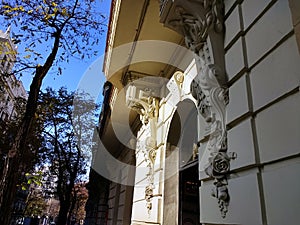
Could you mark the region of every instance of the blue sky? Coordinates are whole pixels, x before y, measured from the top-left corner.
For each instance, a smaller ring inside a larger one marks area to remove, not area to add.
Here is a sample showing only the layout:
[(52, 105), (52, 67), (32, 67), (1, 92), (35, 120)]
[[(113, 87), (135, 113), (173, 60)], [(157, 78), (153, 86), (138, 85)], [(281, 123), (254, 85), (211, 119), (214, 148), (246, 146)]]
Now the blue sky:
[[(53, 74), (48, 74), (45, 78), (43, 82), (42, 89), (43, 89), (49, 86), (55, 89), (59, 89), (61, 86), (65, 86), (69, 90), (75, 91), (79, 86), (82, 79), (87, 76), (90, 77), (97, 77), (96, 79), (92, 79), (91, 83), (92, 87), (100, 90), (97, 90), (101, 95), (102, 91), (102, 86), (105, 80), (102, 71), (102, 61), (105, 49), (106, 39), (106, 32), (100, 36), (100, 44), (98, 48), (99, 55), (89, 60), (84, 61), (72, 58), (68, 64), (63, 65), (64, 69), (62, 75), (60, 76)], [(100, 4), (101, 11), (107, 18), (107, 22), (108, 24), (110, 10), (111, 0), (98, 0)], [(26, 90), (28, 90), (31, 82), (31, 75), (24, 74), (21, 79)], [(6, 28), (0, 25), (0, 30), (6, 30)], [(19, 46), (19, 49), (22, 49), (22, 46)]]

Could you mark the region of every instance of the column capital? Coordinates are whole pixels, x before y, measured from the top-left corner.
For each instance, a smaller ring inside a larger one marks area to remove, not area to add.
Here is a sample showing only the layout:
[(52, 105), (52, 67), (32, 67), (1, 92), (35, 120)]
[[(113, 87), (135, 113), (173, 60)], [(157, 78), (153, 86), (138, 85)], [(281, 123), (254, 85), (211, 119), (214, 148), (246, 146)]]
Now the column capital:
[[(169, 28), (184, 36), (187, 47), (197, 55), (201, 55), (201, 50), (205, 43), (210, 43), (211, 64), (217, 64), (224, 73), (225, 75), (224, 48), (224, 5), (223, 0), (165, 0), (161, 1), (160, 22)], [(221, 86), (225, 81), (223, 79)]]
[(155, 93), (159, 91), (155, 88), (151, 88), (135, 84), (131, 84), (127, 87), (126, 96), (126, 105), (130, 108), (136, 111), (140, 116), (141, 120), (144, 125), (148, 124), (149, 120), (152, 119), (157, 119), (158, 117), (159, 105), (159, 99)]

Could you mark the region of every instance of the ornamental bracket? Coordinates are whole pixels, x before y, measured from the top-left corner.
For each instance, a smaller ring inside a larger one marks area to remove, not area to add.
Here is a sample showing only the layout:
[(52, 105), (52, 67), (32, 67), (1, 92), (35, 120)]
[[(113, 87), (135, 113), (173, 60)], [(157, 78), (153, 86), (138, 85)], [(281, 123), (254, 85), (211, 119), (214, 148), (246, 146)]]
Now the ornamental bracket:
[(157, 141), (156, 136), (157, 124), (159, 109), (159, 98), (154, 96), (158, 96), (159, 88), (150, 88), (143, 85), (138, 85), (138, 82), (133, 82), (133, 84), (129, 85), (126, 92), (126, 103), (128, 107), (136, 111), (140, 115), (140, 119), (144, 126), (150, 126), (150, 135), (143, 140), (142, 143), (138, 143), (138, 148), (143, 152), (145, 160), (147, 164), (148, 170), (147, 176), (148, 182), (147, 186), (145, 188), (145, 197), (147, 210), (149, 215), (152, 208), (152, 200), (155, 187), (154, 182), (154, 166), (156, 157), (157, 149)]
[(196, 100), (199, 113), (203, 116), (209, 126), (208, 133), (209, 138), (207, 142), (206, 150), (210, 151), (210, 156), (205, 171), (207, 175), (214, 179), (214, 189), (212, 195), (217, 198), (222, 217), (225, 219), (230, 198), (228, 188), (227, 178), (230, 173), (230, 160), (236, 157), (235, 153), (227, 153), (226, 107), (229, 100), (228, 98), (227, 77), (225, 69), (224, 32), (224, 7), (223, 0), (160, 0), (160, 22), (166, 26), (182, 35), (185, 39), (186, 46), (193, 51), (197, 69), (197, 73), (191, 85), (191, 93)]
[[(161, 0), (160, 22), (164, 24), (167, 27), (182, 35), (185, 39), (186, 46), (195, 53), (196, 60), (202, 60), (207, 63), (217, 64), (223, 75), (225, 74), (224, 45), (224, 7), (223, 0)], [(210, 53), (205, 55), (209, 58), (202, 57), (203, 52), (201, 51), (204, 45), (210, 43), (209, 48)], [(226, 76), (218, 78), (221, 86), (226, 85)], [(198, 68), (199, 71), (201, 67), (198, 61)]]

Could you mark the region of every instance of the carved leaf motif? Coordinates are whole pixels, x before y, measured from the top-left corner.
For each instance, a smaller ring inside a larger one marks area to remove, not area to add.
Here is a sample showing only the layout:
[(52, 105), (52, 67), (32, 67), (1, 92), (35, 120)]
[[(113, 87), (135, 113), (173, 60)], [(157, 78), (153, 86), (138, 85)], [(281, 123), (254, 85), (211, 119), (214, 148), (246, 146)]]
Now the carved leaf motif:
[(223, 86), (222, 88), (218, 81), (218, 76), (222, 75), (216, 69), (215, 65), (210, 64), (202, 66), (202, 69), (194, 80), (191, 87), (193, 96), (197, 97), (198, 104), (198, 108), (206, 120), (211, 123), (210, 128), (210, 135), (208, 143), (209, 149), (211, 151), (211, 155), (208, 160), (209, 162), (205, 169), (207, 175), (215, 179), (214, 184), (215, 188), (211, 195), (217, 198), (222, 217), (225, 217), (228, 210), (229, 196), (227, 186), (227, 176), (230, 170), (230, 160), (233, 158), (227, 154), (227, 134), (225, 122), (225, 110), (227, 99)]
[(210, 12), (209, 11), (206, 15), (206, 23), (208, 27), (213, 23), (214, 18), (212, 13)]
[(156, 150), (154, 149), (150, 149), (149, 152), (148, 156), (152, 164), (154, 164), (156, 157)]

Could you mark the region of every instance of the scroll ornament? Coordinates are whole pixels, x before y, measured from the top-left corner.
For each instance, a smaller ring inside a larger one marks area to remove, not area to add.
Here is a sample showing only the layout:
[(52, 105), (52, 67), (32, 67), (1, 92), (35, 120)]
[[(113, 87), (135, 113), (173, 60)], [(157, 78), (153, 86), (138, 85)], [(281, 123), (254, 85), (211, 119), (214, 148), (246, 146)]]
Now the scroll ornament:
[(223, 31), (223, 0), (189, 0), (188, 2), (196, 3), (197, 4), (201, 4), (202, 12), (203, 15), (202, 18), (194, 16), (193, 13), (186, 12), (183, 6), (177, 6), (175, 12), (177, 14), (177, 18), (169, 21), (169, 23), (174, 29), (179, 31), (180, 33), (184, 35), (185, 39), (186, 46), (190, 49), (197, 54), (199, 53), (207, 39), (210, 30), (213, 29), (215, 32), (220, 33)]
[(217, 198), (222, 217), (225, 218), (228, 208), (230, 197), (228, 191), (228, 186), (227, 177), (230, 172), (230, 160), (236, 158), (236, 153), (227, 153), (227, 134), (225, 118), (225, 109), (227, 104), (228, 104), (227, 89), (220, 86), (217, 77), (220, 75), (216, 65), (210, 64), (202, 66), (202, 69), (198, 75), (194, 80), (191, 87), (193, 96), (197, 99), (199, 111), (209, 125), (210, 130), (208, 131), (209, 139), (207, 145), (207, 149), (210, 153), (208, 163), (205, 167), (206, 174), (214, 179), (214, 183), (215, 187), (212, 192), (212, 196)]
[(154, 192), (155, 187), (154, 182), (154, 167), (156, 156), (157, 150), (157, 146), (155, 138), (149, 136), (144, 140), (140, 140), (137, 145), (137, 148), (143, 153), (145, 162), (146, 162), (148, 168), (148, 172), (146, 175), (148, 184), (145, 188), (145, 195), (146, 205), (148, 212), (149, 216), (152, 209), (152, 200), (154, 196), (153, 194)]
[(147, 137), (146, 141), (145, 142), (145, 150), (144, 154), (146, 157), (147, 166), (149, 169), (147, 176), (148, 182), (148, 184), (145, 189), (145, 199), (147, 203), (146, 204), (148, 211), (148, 213), (149, 215), (152, 208), (152, 201), (154, 189), (155, 188), (154, 181), (154, 165), (156, 157), (156, 153), (157, 149), (156, 146), (156, 142), (154, 138), (152, 137)]
[[(179, 5), (181, 1), (178, 1), (178, 5), (175, 8), (176, 17), (167, 22), (175, 30), (184, 36), (187, 47), (194, 52), (198, 74), (194, 79), (191, 85), (191, 90), (192, 94), (197, 101), (199, 113), (204, 117), (209, 126), (207, 148), (210, 154), (206, 167), (205, 172), (214, 179), (214, 189), (212, 195), (217, 198), (222, 217), (224, 218), (228, 210), (228, 206), (230, 198), (227, 185), (228, 185), (227, 178), (230, 172), (230, 160), (237, 156), (233, 153), (227, 153), (227, 134), (225, 118), (226, 106), (228, 103), (228, 97), (226, 83), (226, 77), (224, 69), (224, 60), (216, 55), (223, 54), (223, 46), (222, 39), (224, 32), (223, 25), (224, 7), (223, 0), (189, 0), (184, 4)], [(211, 48), (208, 47), (208, 38), (210, 41)]]
[(155, 188), (154, 181), (154, 164), (155, 162), (157, 149), (156, 132), (157, 127), (156, 126), (158, 117), (159, 107), (159, 99), (155, 97), (149, 95), (150, 91), (139, 90), (134, 86), (129, 86), (126, 96), (126, 102), (129, 107), (137, 112), (140, 116), (140, 118), (144, 126), (148, 126), (149, 123), (150, 131), (150, 136), (146, 137), (145, 140), (139, 143), (139, 149), (143, 152), (145, 161), (146, 161), (148, 169), (149, 169), (147, 175), (148, 184), (145, 188), (145, 195), (146, 205), (149, 215), (152, 208), (152, 201), (154, 189)]

